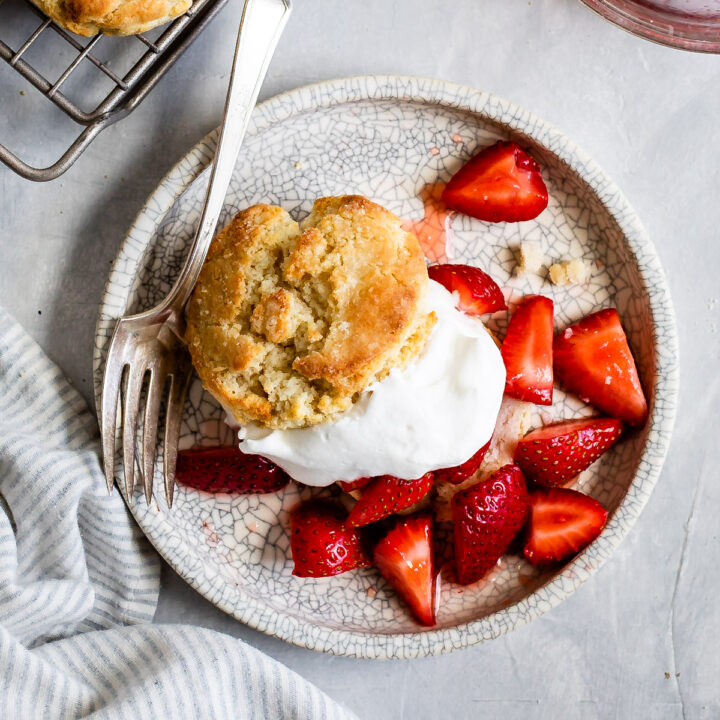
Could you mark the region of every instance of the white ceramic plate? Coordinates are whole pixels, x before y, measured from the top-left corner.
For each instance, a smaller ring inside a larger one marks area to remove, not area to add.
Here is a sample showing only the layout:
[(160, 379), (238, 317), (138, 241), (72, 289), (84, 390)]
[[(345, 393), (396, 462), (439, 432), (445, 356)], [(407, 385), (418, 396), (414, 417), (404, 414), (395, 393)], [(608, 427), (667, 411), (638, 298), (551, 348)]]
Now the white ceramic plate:
[[(627, 331), (651, 405), (648, 426), (619, 444), (581, 477), (578, 486), (601, 501), (611, 513), (602, 536), (573, 561), (558, 569), (536, 571), (518, 557), (507, 557), (486, 580), (466, 588), (443, 584), (438, 627), (426, 631), (414, 624), (392, 591), (372, 567), (325, 579), (293, 578), (288, 538), (288, 513), (308, 491), (292, 485), (281, 494), (258, 496), (213, 496), (179, 487), (172, 512), (159, 500), (147, 507), (139, 488), (127, 501), (139, 524), (169, 564), (211, 602), (250, 626), (302, 646), (338, 654), (368, 658), (409, 657), (445, 652), (498, 636), (548, 610), (570, 594), (607, 559), (636, 520), (658, 477), (670, 438), (677, 396), (677, 341), (671, 301), (655, 251), (623, 196), (597, 165), (554, 128), (525, 111), (487, 93), (443, 82), (403, 77), (361, 77), (322, 83), (277, 96), (256, 108), (228, 195), (223, 224), (239, 209), (260, 201), (281, 204), (297, 218), (308, 212), (315, 197), (360, 192), (409, 220), (422, 217), (424, 206), (417, 195), (424, 184), (447, 179), (475, 150), (501, 138), (516, 139), (540, 162), (550, 193), (549, 207), (533, 222), (491, 225), (460, 216), (453, 220), (452, 260), (477, 264), (491, 274), (512, 296), (536, 291), (554, 297), (558, 328), (602, 306), (616, 305)], [(157, 187), (131, 228), (112, 269), (100, 310), (94, 361), (96, 398), (99, 391), (106, 348), (117, 317), (154, 305), (171, 287), (197, 222), (216, 136), (214, 132), (191, 150)], [(514, 278), (512, 250), (522, 238), (538, 240), (551, 260), (582, 256), (593, 269), (587, 285), (553, 288), (541, 277)], [(217, 404), (195, 380), (190, 390), (182, 433), (184, 445), (229, 443), (232, 439)], [(581, 402), (558, 391), (550, 414), (557, 418), (588, 413)]]

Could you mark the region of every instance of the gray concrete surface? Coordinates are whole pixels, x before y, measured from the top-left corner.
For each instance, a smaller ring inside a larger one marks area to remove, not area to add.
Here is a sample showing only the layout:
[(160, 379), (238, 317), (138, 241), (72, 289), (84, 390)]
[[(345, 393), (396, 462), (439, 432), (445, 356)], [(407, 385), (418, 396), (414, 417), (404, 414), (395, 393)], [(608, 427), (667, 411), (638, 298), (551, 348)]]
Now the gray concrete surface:
[[(388, 663), (335, 658), (300, 649), (252, 631), (215, 609), (166, 568), (156, 621), (195, 623), (241, 637), (300, 672), (364, 719), (419, 718), (720, 718), (720, 539), (720, 443), (718, 439), (720, 325), (720, 58), (673, 51), (641, 41), (604, 23), (575, 0), (345, 0), (299, 0), (263, 88), (263, 97), (321, 79), (364, 73), (403, 73), (437, 77), (479, 87), (509, 99), (555, 124), (593, 156), (619, 184), (646, 225), (669, 276), (680, 332), (682, 373), (680, 409), (670, 455), (659, 484), (639, 522), (611, 561), (572, 597), (543, 618), (497, 641), (443, 657)], [(219, 122), (240, 1), (234, 0), (135, 114), (102, 135), (71, 171), (50, 185), (33, 185), (0, 168), (0, 302), (18, 318), (90, 399), (91, 351), (96, 311), (109, 265), (130, 222), (164, 173), (186, 150)], [(4, 65), (0, 70), (0, 138), (28, 136), (42, 126), (41, 103), (21, 88)], [(32, 154), (49, 160), (65, 136), (65, 125), (56, 115)]]

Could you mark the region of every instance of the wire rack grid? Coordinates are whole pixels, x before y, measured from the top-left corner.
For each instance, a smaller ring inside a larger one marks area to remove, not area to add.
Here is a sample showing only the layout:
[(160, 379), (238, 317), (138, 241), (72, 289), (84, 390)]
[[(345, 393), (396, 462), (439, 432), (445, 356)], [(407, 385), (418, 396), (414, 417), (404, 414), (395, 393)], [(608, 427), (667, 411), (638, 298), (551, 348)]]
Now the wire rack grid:
[[(100, 34), (89, 39), (73, 35), (48, 19), (28, 0), (23, 0), (17, 6), (18, 12), (31, 13), (36, 20), (31, 31), (13, 43), (2, 35), (6, 24), (0, 19), (0, 57), (72, 120), (84, 128), (58, 160), (47, 167), (38, 168), (21, 159), (4, 145), (0, 143), (0, 160), (20, 175), (33, 181), (46, 181), (56, 178), (69, 168), (102, 130), (129, 114), (145, 97), (170, 67), (225, 4), (228, 0), (195, 0), (187, 12), (157, 32), (109, 39)], [(53, 69), (52, 79), (48, 79), (49, 72), (38, 69), (39, 63), (31, 58), (36, 47), (49, 32), (59, 38), (69, 62)], [(77, 83), (80, 92), (65, 92), (75, 75), (90, 68), (101, 75), (107, 89), (98, 100), (82, 92), (84, 82)], [(98, 44), (104, 40), (113, 42), (113, 59), (105, 60), (98, 54)], [(118, 57), (131, 64), (127, 71), (117, 71)], [(1, 7), (7, 0), (0, 0)]]

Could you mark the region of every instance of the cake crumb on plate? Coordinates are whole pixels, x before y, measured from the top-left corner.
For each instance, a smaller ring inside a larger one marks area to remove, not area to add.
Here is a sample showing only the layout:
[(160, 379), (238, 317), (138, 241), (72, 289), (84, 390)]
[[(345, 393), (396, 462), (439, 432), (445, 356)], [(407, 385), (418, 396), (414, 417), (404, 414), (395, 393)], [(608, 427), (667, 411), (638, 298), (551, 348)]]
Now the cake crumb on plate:
[(522, 241), (515, 251), (517, 262), (514, 275), (521, 276), (529, 273), (534, 274), (538, 273), (544, 261), (544, 257), (539, 242)]
[(549, 267), (549, 277), (552, 283), (560, 286), (572, 284), (582, 284), (588, 279), (589, 273), (589, 268), (581, 259), (577, 258), (569, 260), (555, 263)]

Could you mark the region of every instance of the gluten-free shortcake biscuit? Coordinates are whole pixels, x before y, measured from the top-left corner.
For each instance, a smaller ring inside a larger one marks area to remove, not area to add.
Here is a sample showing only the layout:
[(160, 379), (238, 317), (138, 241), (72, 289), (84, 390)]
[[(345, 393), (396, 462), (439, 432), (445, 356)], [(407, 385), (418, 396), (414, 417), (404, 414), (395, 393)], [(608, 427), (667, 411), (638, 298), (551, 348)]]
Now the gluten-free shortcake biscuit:
[(271, 428), (303, 427), (327, 421), (350, 407), (364, 388), (414, 357), (422, 348), (436, 318), (422, 309), (428, 278), (423, 255), (415, 236), (402, 230), (398, 217), (362, 196), (320, 198), (300, 227), (281, 207), (259, 204), (240, 212), (214, 240), (187, 309), (187, 339), (193, 363), (205, 387), (242, 423), (255, 422)]

